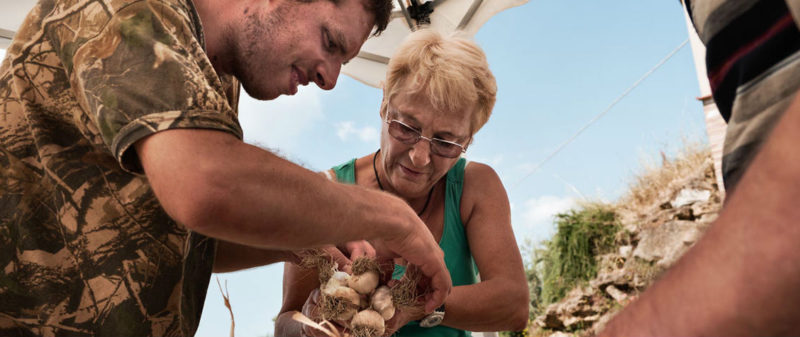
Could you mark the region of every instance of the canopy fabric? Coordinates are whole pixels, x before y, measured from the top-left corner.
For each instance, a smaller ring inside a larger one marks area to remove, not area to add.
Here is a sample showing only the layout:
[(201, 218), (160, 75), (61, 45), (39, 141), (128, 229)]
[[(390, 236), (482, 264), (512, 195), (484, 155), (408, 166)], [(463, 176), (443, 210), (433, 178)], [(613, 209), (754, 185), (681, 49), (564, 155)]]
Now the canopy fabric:
[(380, 88), (386, 72), (387, 65), (396, 48), (405, 37), (417, 29), (432, 29), (446, 35), (452, 34), (472, 38), (479, 29), (494, 15), (506, 9), (525, 4), (529, 0), (439, 0), (424, 2), (434, 9), (429, 17), (430, 24), (420, 24), (410, 17), (408, 0), (394, 0), (394, 7), (391, 19), (386, 30), (376, 37), (372, 37), (367, 40), (357, 57), (341, 68), (343, 73), (363, 83), (373, 87)]
[(6, 49), (9, 45), (15, 33), (18, 29), (24, 19), (37, 2), (37, 0), (14, 0), (12, 1), (3, 1), (0, 5), (0, 49)]

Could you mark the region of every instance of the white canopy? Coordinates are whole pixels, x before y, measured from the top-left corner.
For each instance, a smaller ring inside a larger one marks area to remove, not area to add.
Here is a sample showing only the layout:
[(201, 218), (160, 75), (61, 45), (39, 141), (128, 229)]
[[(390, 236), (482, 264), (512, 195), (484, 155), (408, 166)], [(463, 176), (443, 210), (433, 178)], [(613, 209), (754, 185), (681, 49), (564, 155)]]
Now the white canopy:
[[(394, 7), (391, 19), (385, 31), (380, 36), (369, 38), (362, 48), (358, 56), (342, 68), (343, 73), (373, 87), (380, 88), (386, 72), (386, 67), (390, 58), (399, 44), (408, 34), (418, 29), (433, 29), (445, 34), (452, 34), (460, 30), (459, 35), (471, 38), (491, 17), (503, 10), (527, 3), (528, 0), (435, 0), (431, 1), (401, 0), (394, 0)], [(413, 18), (415, 10), (421, 7), (434, 10), (427, 16), (429, 24), (423, 23)]]
[(0, 6), (0, 48), (4, 49), (8, 47), (15, 32), (21, 24), (25, 17), (37, 2), (36, 0), (14, 0), (12, 1), (4, 1)]

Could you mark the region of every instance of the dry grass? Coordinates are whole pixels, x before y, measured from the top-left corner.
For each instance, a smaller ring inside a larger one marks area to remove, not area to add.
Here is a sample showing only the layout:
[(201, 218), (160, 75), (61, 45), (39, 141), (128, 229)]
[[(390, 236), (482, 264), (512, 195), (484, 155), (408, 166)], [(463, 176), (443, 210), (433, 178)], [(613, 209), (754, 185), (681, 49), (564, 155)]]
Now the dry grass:
[(637, 258), (633, 258), (626, 263), (626, 267), (629, 271), (630, 275), (633, 275), (644, 285), (636, 291), (642, 291), (651, 285), (657, 278), (661, 276), (666, 269), (648, 261), (644, 261)]
[(224, 300), (224, 305), (229, 311), (231, 319), (230, 337), (234, 337), (235, 325), (235, 321), (234, 316), (230, 302), (229, 292), (227, 286), (227, 279), (225, 285), (224, 292), (218, 276), (216, 280), (218, 284), (221, 294)]
[(618, 209), (640, 213), (659, 206), (661, 201), (671, 197), (667, 194), (675, 193), (675, 189), (683, 186), (690, 178), (700, 174), (704, 174), (708, 166), (712, 164), (710, 150), (705, 144), (690, 143), (685, 145), (675, 157), (670, 159), (661, 151), (661, 163), (643, 163), (641, 172), (634, 177), (627, 194), (622, 197), (617, 204)]

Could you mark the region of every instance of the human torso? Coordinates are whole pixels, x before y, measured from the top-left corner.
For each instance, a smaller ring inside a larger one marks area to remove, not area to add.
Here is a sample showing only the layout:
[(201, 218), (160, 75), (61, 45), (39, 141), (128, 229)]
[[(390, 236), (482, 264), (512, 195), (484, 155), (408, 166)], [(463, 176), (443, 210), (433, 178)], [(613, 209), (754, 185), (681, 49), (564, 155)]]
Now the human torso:
[[(469, 213), (470, 205), (462, 204), (465, 159), (461, 159), (435, 186), (429, 208), (421, 214), (421, 218), (429, 228), (445, 254), (445, 263), (451, 275), (451, 279), (454, 286), (467, 285), (477, 283), (477, 268), (471, 255), (464, 225), (464, 220)], [(371, 155), (357, 160), (352, 160), (334, 168), (338, 180), (347, 183), (365, 184), (373, 188), (369, 183), (368, 175), (373, 174), (371, 163)], [(398, 331), (396, 336), (470, 336), (469, 332), (444, 326), (429, 328), (421, 328), (418, 322), (414, 321), (409, 323)]]
[[(197, 59), (204, 57), (200, 42), (203, 30), (189, 1), (63, 1), (41, 0), (22, 25), (0, 68), (0, 160), (3, 171), (0, 190), (0, 335), (17, 335), (20, 330), (39, 335), (136, 335), (193, 334), (198, 322), (214, 257), (215, 241), (188, 231), (170, 219), (159, 204), (141, 171), (131, 147), (136, 140), (159, 130), (180, 127), (214, 127), (241, 135), (235, 113), (239, 85), (231, 78), (217, 78), (210, 65)], [(185, 78), (203, 74), (193, 82)], [(210, 89), (199, 84), (215, 82)]]

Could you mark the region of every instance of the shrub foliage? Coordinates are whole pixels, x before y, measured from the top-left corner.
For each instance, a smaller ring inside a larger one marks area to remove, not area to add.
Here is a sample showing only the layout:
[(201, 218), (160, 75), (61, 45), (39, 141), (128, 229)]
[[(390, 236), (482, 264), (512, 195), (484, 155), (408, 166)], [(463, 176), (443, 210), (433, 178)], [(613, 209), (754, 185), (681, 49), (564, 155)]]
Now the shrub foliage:
[(551, 240), (545, 243), (545, 249), (537, 253), (541, 262), (541, 290), (539, 307), (556, 302), (564, 297), (566, 292), (578, 285), (595, 277), (597, 273), (597, 263), (595, 257), (613, 250), (615, 236), (619, 228), (614, 210), (610, 206), (603, 204), (591, 204), (578, 209), (556, 215), (557, 231)]

